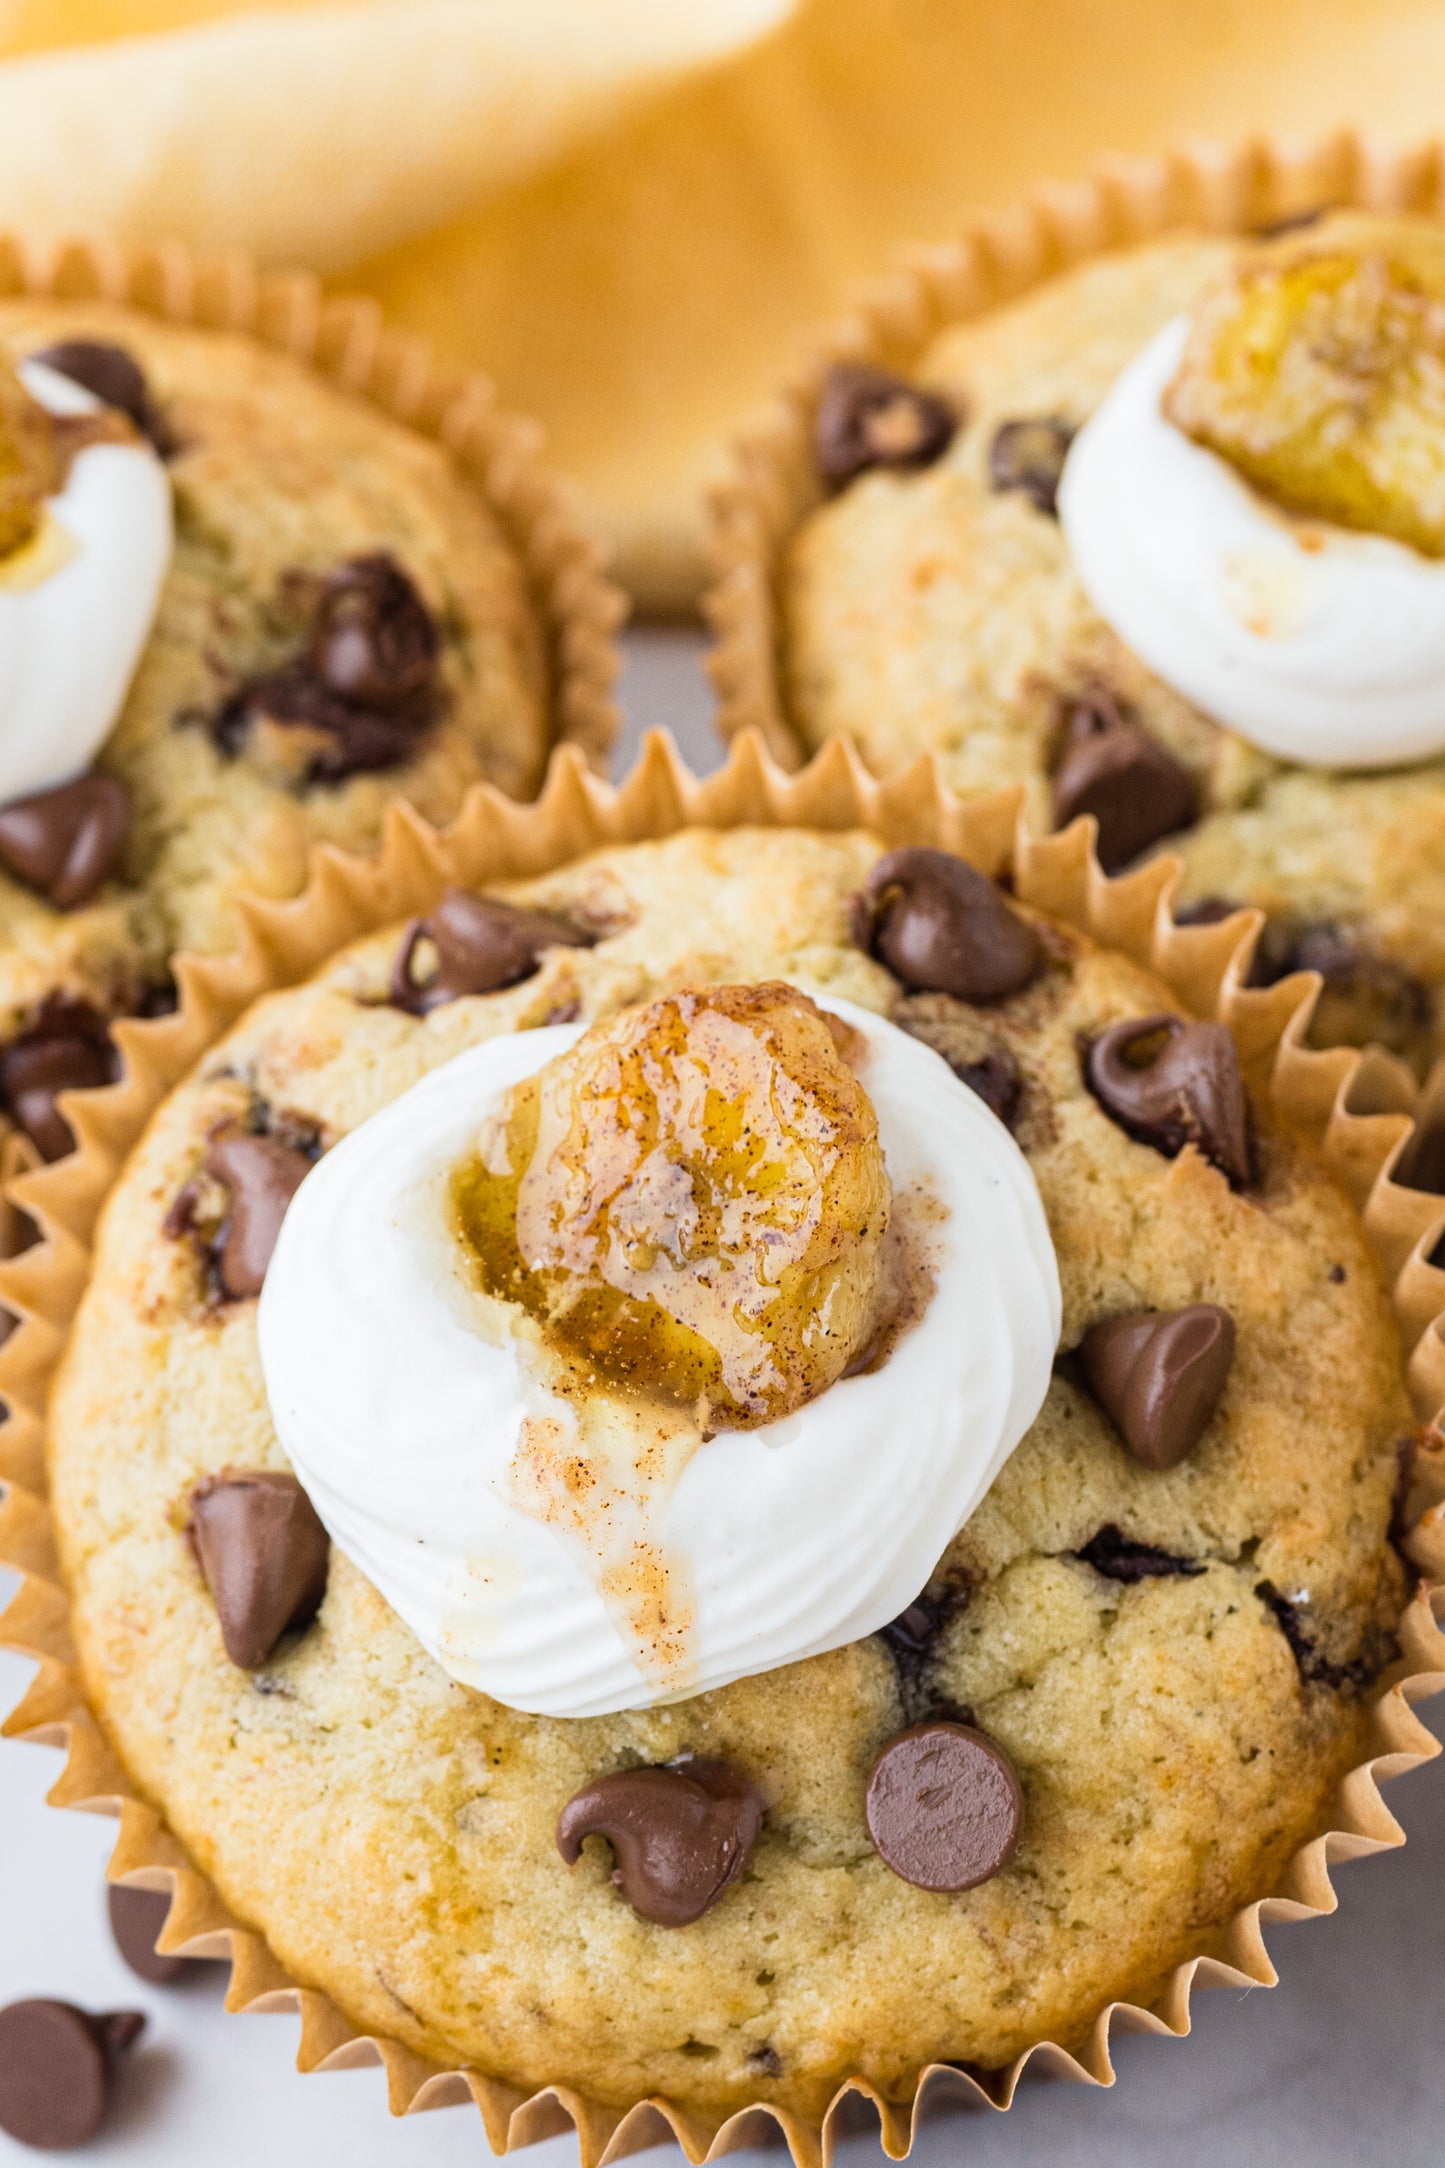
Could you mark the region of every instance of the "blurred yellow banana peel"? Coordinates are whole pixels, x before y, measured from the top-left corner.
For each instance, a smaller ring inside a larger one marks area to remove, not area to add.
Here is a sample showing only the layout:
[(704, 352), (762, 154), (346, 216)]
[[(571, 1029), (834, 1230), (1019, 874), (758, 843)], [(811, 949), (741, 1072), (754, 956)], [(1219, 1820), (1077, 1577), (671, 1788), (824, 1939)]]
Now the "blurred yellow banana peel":
[(705, 484), (719, 471), (726, 435), (770, 390), (815, 326), (905, 238), (944, 238), (966, 213), (1046, 176), (1069, 176), (1103, 150), (1148, 151), (1189, 135), (1312, 134), (1345, 121), (1400, 140), (1438, 128), (1438, 83), (1445, 78), (1445, 0), (956, 0), (271, 0), (0, 0), (0, 219), (36, 231), (103, 227), (128, 240), (172, 233), (204, 249), (246, 247), (269, 261), (304, 261), (428, 334), (451, 359), (489, 369), (507, 401), (540, 415), (644, 608), (685, 609), (697, 591)]

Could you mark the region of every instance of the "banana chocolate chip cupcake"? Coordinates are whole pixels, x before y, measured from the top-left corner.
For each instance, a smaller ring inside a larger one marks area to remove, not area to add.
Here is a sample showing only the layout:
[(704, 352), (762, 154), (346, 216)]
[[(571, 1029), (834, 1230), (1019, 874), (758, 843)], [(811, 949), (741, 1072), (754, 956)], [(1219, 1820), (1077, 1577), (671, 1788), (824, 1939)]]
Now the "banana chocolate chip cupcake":
[(418, 922), (358, 941), (300, 986), (261, 999), (163, 1103), (112, 1192), (50, 1415), (52, 1501), (87, 1694), (133, 1782), (297, 1981), (326, 1990), (354, 2025), (526, 2090), (558, 2082), (617, 2108), (657, 2094), (709, 2119), (761, 2100), (815, 2119), (850, 2073), (903, 2101), (931, 2061), (993, 2070), (1044, 2037), (1078, 2046), (1109, 2000), (1152, 1998), (1182, 1958), (1224, 1948), (1235, 1909), (1270, 1890), (1365, 1750), (1372, 1683), (1393, 1657), (1404, 1582), (1387, 1534), (1410, 1418), (1395, 1327), (1357, 1218), (1316, 1159), (1247, 1089), (1226, 1027), (1187, 1019), (1151, 973), (1022, 907), (949, 853), (790, 828), (682, 831), (483, 893), (455, 888)]
[(0, 1109), (46, 1159), (71, 1148), (57, 1092), (105, 1081), (115, 1068), (107, 1021), (167, 1002), (173, 951), (222, 949), (236, 937), (233, 897), (243, 888), (280, 898), (300, 889), (313, 843), (371, 848), (387, 803), (401, 795), (442, 821), (479, 778), (526, 797), (538, 786), (551, 740), (546, 640), (518, 552), (481, 496), (445, 452), (281, 353), (249, 339), (183, 327), (114, 307), (10, 299), (0, 306)]
[(1036, 827), (1096, 815), (1102, 863), (1116, 871), (1162, 845), (1183, 855), (1182, 910), (1209, 917), (1249, 903), (1269, 914), (1253, 967), (1257, 984), (1306, 966), (1324, 974), (1318, 1043), (1382, 1042), (1422, 1070), (1445, 1041), (1445, 229), (1426, 222), (1342, 213), (1262, 240), (1175, 237), (1092, 258), (1009, 304), (937, 334), (908, 382), (875, 369), (841, 368), (826, 382), (817, 414), (816, 463), (830, 495), (795, 534), (782, 575), (784, 695), (806, 745), (846, 732), (879, 773), (936, 750), (952, 786), (967, 793), (1021, 780)]

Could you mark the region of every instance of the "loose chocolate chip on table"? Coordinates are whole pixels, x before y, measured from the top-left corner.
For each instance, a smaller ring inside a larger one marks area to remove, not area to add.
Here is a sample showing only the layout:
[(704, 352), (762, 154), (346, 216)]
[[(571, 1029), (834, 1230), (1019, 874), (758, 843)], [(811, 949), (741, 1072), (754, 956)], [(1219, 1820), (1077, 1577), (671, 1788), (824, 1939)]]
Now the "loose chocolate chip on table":
[(60, 1092), (109, 1085), (118, 1073), (118, 1062), (103, 1018), (88, 1003), (66, 996), (55, 996), (46, 1001), (33, 1024), (0, 1049), (0, 1105), (47, 1162), (59, 1159), (74, 1149), (74, 1134), (55, 1103)]
[(558, 1851), (569, 1866), (577, 1862), (586, 1836), (606, 1837), (614, 1853), (613, 1881), (636, 1913), (654, 1924), (669, 1927), (687, 1926), (713, 1907), (743, 1871), (762, 1824), (766, 1808), (760, 1791), (743, 1773), (725, 1761), (698, 1759), (675, 1764), (618, 1771), (602, 1776), (578, 1792), (561, 1811), (555, 1832)]
[(212, 1139), (203, 1162), (206, 1171), (230, 1188), (231, 1204), (217, 1256), (217, 1269), (222, 1289), (228, 1298), (241, 1301), (259, 1295), (287, 1207), (314, 1162), (304, 1152), (275, 1138), (228, 1129)]
[(92, 2014), (70, 2003), (45, 1998), (16, 2002), (0, 2011), (0, 2128), (19, 2142), (41, 2150), (66, 2150), (84, 2145), (99, 2133), (111, 2104), (119, 2061), (145, 2027), (144, 2015), (133, 2010)]
[(819, 474), (839, 487), (869, 468), (909, 469), (928, 465), (948, 447), (958, 425), (958, 416), (946, 401), (876, 366), (844, 363), (831, 369), (820, 394), (815, 427), (815, 456)]
[(31, 357), (80, 385), (101, 402), (127, 415), (163, 456), (177, 448), (154, 405), (144, 373), (129, 351), (111, 343), (82, 339), (57, 342)]
[(188, 1536), (214, 1601), (226, 1654), (236, 1666), (252, 1672), (264, 1664), (285, 1632), (307, 1625), (316, 1616), (326, 1591), (330, 1539), (295, 1475), (265, 1470), (231, 1470), (202, 1480), (191, 1492)]
[(1182, 1462), (1198, 1443), (1222, 1396), (1233, 1360), (1236, 1338), (1235, 1321), (1228, 1310), (1213, 1304), (1197, 1304), (1173, 1311), (1140, 1311), (1106, 1319), (1090, 1329), (1080, 1344), (1079, 1355), (1093, 1393), (1115, 1422), (1134, 1457), (1153, 1469), (1166, 1470)]
[(1128, 1584), (1134, 1584), (1149, 1578), (1194, 1577), (1206, 1571), (1202, 1563), (1173, 1555), (1159, 1548), (1126, 1538), (1117, 1526), (1111, 1524), (1104, 1527), (1076, 1554), (1104, 1577)]
[[(495, 991), (529, 978), (538, 969), (545, 950), (554, 947), (591, 947), (596, 937), (556, 914), (521, 907), (457, 887), (449, 887), (435, 910), (408, 925), (393, 966), (391, 1000), (394, 1005), (418, 1016), (460, 997)], [(424, 981), (413, 978), (414, 953), (423, 939), (430, 942), (437, 956), (434, 968)]]
[(130, 800), (124, 785), (114, 776), (96, 772), (64, 785), (9, 802), (0, 809), (0, 864), (61, 911), (68, 911), (90, 900), (106, 879), (130, 832)]
[(108, 1910), (112, 1936), (125, 1963), (139, 1977), (153, 1985), (173, 1985), (188, 1973), (192, 1961), (180, 1956), (160, 1954), (155, 1947), (170, 1910), (171, 1898), (167, 1893), (111, 1883), (107, 1889)]
[(996, 430), (989, 452), (989, 480), (996, 492), (1019, 492), (1027, 496), (1040, 513), (1057, 518), (1057, 491), (1066, 456), (1076, 431), (1073, 425), (1057, 415), (1008, 420)]
[(902, 984), (917, 991), (941, 992), (970, 1003), (994, 1002), (1023, 989), (1041, 970), (1044, 954), (1034, 929), (1009, 906), (995, 885), (956, 855), (936, 849), (910, 847), (887, 852), (873, 866), (864, 885), (849, 903), (855, 944), (883, 963)]
[(1012, 1856), (1022, 1827), (1023, 1801), (1017, 1778), (1004, 1753), (986, 1735), (963, 1723), (934, 1719), (906, 1729), (883, 1748), (872, 1767), (866, 1794), (866, 1821), (873, 1845), (887, 1866), (904, 1880), (930, 1891), (955, 1892), (969, 1889), (997, 1874)]
[(1138, 725), (1124, 717), (1110, 695), (1097, 694), (1076, 704), (1070, 717), (1064, 751), (1053, 781), (1053, 813), (1056, 830), (1082, 815), (1093, 814), (1098, 824), (1096, 851), (1101, 867), (1109, 875), (1118, 872), (1152, 844), (1196, 822), (1199, 796), (1189, 771)]
[(1164, 1013), (1126, 1020), (1107, 1029), (1089, 1044), (1084, 1060), (1085, 1082), (1106, 1113), (1131, 1136), (1172, 1159), (1188, 1144), (1195, 1144), (1236, 1189), (1246, 1187), (1252, 1175), (1247, 1104), (1234, 1043), (1224, 1024), (1189, 1021)]

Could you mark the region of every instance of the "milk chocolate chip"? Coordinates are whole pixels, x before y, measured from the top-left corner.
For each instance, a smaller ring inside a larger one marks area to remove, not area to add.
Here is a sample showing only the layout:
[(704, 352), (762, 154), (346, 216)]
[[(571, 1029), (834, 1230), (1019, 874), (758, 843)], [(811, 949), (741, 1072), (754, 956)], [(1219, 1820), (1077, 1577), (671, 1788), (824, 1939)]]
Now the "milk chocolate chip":
[(108, 1910), (112, 1936), (124, 1961), (137, 1976), (154, 1985), (172, 1985), (186, 1975), (192, 1962), (182, 1956), (160, 1954), (155, 1946), (168, 1918), (172, 1897), (167, 1893), (110, 1883), (107, 1890)]
[(1085, 1081), (1105, 1112), (1130, 1135), (1172, 1159), (1189, 1143), (1195, 1144), (1237, 1190), (1248, 1185), (1251, 1175), (1247, 1104), (1234, 1043), (1224, 1024), (1186, 1021), (1175, 1015), (1157, 1014), (1112, 1025), (1089, 1045), (1085, 1059)]
[(992, 1877), (1006, 1865), (1016, 1846), (1024, 1818), (1021, 1788), (1009, 1761), (995, 1743), (969, 1725), (936, 1718), (916, 1725), (891, 1740), (878, 1755), (868, 1780), (865, 1817), (872, 1842), (887, 1866), (903, 1879), (923, 1889), (940, 1892), (965, 1891)]
[(579, 1859), (584, 1838), (595, 1834), (606, 1838), (614, 1853), (613, 1882), (638, 1915), (660, 1926), (682, 1927), (696, 1920), (715, 1905), (745, 1868), (766, 1812), (760, 1792), (744, 1774), (725, 1761), (697, 1759), (676, 1764), (619, 1771), (601, 1777), (574, 1796), (560, 1814), (555, 1832), (558, 1851), (570, 1867)]
[(56, 995), (44, 1004), (35, 1022), (0, 1050), (0, 1103), (19, 1129), (29, 1137), (45, 1161), (54, 1161), (74, 1150), (73, 1130), (55, 1104), (62, 1091), (100, 1087), (114, 1081), (118, 1066), (104, 1020), (87, 1002)]
[(119, 2061), (144, 2029), (145, 2017), (138, 2011), (116, 2011), (94, 2015), (70, 2003), (46, 1998), (16, 2002), (0, 2011), (0, 2128), (21, 2143), (40, 2150), (68, 2150), (85, 2144), (99, 2133), (111, 2104)]
[(1214, 1304), (1198, 1304), (1174, 1311), (1139, 1311), (1105, 1320), (1091, 1328), (1079, 1346), (1082, 1365), (1095, 1396), (1114, 1421), (1132, 1454), (1148, 1467), (1161, 1470), (1176, 1466), (1193, 1451), (1214, 1413), (1229, 1378), (1237, 1337), (1231, 1312)]
[(125, 414), (164, 457), (175, 449), (174, 442), (154, 404), (142, 369), (129, 352), (113, 343), (84, 339), (61, 341), (34, 354), (33, 359), (76, 382), (103, 403)]
[(1076, 704), (1069, 723), (1064, 753), (1053, 782), (1054, 826), (1059, 830), (1081, 815), (1092, 814), (1098, 823), (1096, 853), (1105, 873), (1115, 874), (1159, 839), (1193, 825), (1198, 815), (1197, 789), (1188, 770), (1142, 729), (1122, 716), (1111, 696), (1098, 694)]
[(959, 421), (949, 403), (880, 368), (861, 364), (841, 364), (831, 369), (820, 394), (815, 427), (815, 456), (819, 474), (839, 487), (869, 468), (909, 469), (928, 465), (948, 447)]
[(233, 1470), (203, 1479), (191, 1492), (188, 1536), (214, 1601), (226, 1654), (235, 1665), (250, 1672), (262, 1667), (285, 1632), (305, 1626), (315, 1617), (326, 1591), (330, 1539), (295, 1475), (262, 1470)]
[(1057, 415), (1008, 420), (999, 427), (992, 441), (989, 456), (989, 477), (992, 488), (999, 493), (1015, 491), (1024, 494), (1040, 513), (1057, 518), (1057, 491), (1067, 453), (1076, 432), (1072, 425)]
[(314, 1162), (305, 1153), (272, 1137), (237, 1131), (225, 1131), (210, 1142), (204, 1161), (205, 1170), (230, 1189), (231, 1207), (220, 1242), (216, 1268), (225, 1294), (235, 1301), (259, 1295), (287, 1207)]
[[(528, 978), (538, 969), (548, 947), (591, 947), (596, 937), (556, 914), (520, 907), (457, 887), (449, 887), (434, 912), (409, 924), (393, 966), (391, 999), (393, 1004), (417, 1016), (460, 997), (495, 991)], [(429, 977), (419, 982), (413, 976), (414, 955), (422, 940), (430, 941), (437, 959)]]
[(960, 858), (942, 850), (913, 847), (886, 852), (874, 865), (862, 890), (851, 899), (852, 934), (857, 946), (884, 963), (902, 984), (914, 990), (946, 993), (969, 1003), (995, 1002), (1024, 988), (1042, 968), (1042, 949), (1033, 928), (1009, 907), (995, 885)]
[(125, 843), (130, 829), (130, 801), (124, 785), (110, 774), (89, 774), (59, 787), (14, 800), (0, 808), (0, 864), (58, 909), (66, 912), (90, 900), (103, 883)]

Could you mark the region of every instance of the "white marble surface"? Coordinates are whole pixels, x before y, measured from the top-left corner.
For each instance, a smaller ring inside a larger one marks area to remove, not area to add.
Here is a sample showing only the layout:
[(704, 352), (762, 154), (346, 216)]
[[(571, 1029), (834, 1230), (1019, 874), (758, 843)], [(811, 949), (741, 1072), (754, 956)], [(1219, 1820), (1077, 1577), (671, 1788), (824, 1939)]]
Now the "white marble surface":
[[(915, 2157), (922, 2168), (1046, 2163), (1055, 2168), (1351, 2168), (1380, 2159), (1397, 2168), (1438, 2168), (1445, 2155), (1445, 2009), (1440, 1958), (1445, 1936), (1445, 1759), (1390, 1786), (1388, 1799), (1410, 1834), (1407, 1849), (1342, 1868), (1337, 1917), (1273, 1931), (1271, 1944), (1284, 1979), (1273, 1993), (1216, 1991), (1198, 1997), (1193, 2040), (1123, 2039), (1118, 2045), (1119, 2085), (1109, 2093), (1060, 2084), (1027, 2087), (1012, 2115), (953, 2114), (927, 2126)], [(45, 1807), (59, 1758), (45, 1749), (0, 1745), (0, 2002), (48, 1992), (98, 2007), (143, 2006), (151, 2020), (108, 2133), (77, 2158), (129, 2168), (454, 2168), (485, 2158), (483, 2129), (471, 2109), (450, 2109), (398, 2123), (388, 2120), (379, 2071), (301, 2079), (291, 2067), (296, 2020), (227, 2018), (221, 2007), (221, 1967), (181, 1990), (152, 1990), (132, 1979), (113, 1952), (104, 1924), (102, 1874), (113, 1825)], [(717, 757), (689, 634), (660, 634), (634, 640), (625, 691), (633, 727), (670, 724), (698, 766)], [(869, 2168), (882, 2157), (866, 2129), (841, 2147), (843, 2168)], [(16, 1700), (30, 1667), (0, 1656), (0, 1710)], [(559, 2138), (531, 2153), (537, 2168), (570, 2168), (576, 2144)], [(0, 2168), (35, 2157), (0, 2135)], [(1445, 1701), (1434, 1705), (1437, 1729), (1445, 1729)]]

